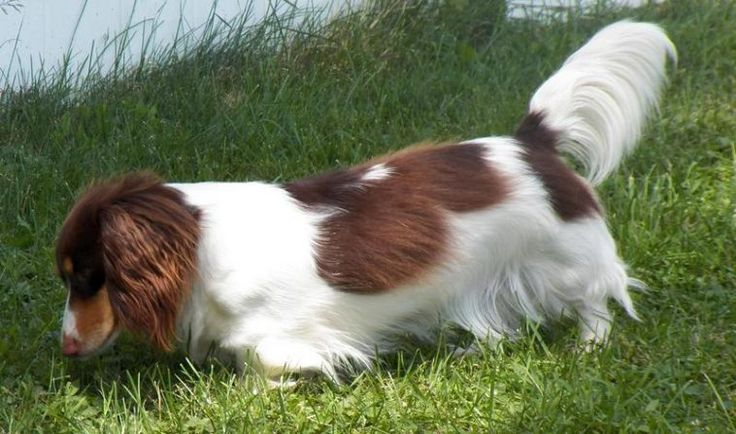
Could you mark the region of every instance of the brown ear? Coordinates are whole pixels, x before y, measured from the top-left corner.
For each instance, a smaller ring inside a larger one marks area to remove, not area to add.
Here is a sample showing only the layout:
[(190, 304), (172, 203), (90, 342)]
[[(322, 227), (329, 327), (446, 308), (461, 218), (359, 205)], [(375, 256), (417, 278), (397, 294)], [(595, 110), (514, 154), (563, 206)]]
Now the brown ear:
[(165, 350), (172, 349), (177, 317), (183, 304), (188, 297), (190, 281), (196, 265), (196, 252), (199, 234), (198, 212), (186, 205), (179, 191), (162, 184), (151, 177), (129, 176), (121, 181), (120, 195), (100, 212), (100, 238), (107, 281), (109, 288), (111, 303), (120, 322), (129, 330), (146, 336), (157, 346)]

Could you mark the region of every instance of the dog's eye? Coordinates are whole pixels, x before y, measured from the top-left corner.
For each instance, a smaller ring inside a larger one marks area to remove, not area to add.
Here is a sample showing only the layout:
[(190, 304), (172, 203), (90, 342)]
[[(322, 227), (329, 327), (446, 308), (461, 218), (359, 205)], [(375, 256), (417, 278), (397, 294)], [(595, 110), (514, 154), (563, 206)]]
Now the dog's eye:
[(90, 274), (89, 279), (89, 283), (90, 287), (94, 289), (95, 292), (101, 288), (104, 285), (106, 278), (104, 271), (100, 270), (93, 270)]
[(85, 269), (66, 277), (65, 282), (69, 290), (78, 296), (84, 298), (91, 297), (97, 293), (105, 283), (105, 274), (103, 270)]

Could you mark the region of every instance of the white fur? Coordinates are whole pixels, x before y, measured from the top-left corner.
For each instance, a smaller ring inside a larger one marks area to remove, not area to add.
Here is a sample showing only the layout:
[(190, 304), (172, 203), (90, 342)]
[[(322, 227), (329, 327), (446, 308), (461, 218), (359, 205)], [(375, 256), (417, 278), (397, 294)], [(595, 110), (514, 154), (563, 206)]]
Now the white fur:
[[(320, 371), (336, 379), (336, 368), (347, 361), (367, 366), (376, 352), (389, 347), (391, 337), (404, 332), (428, 338), (443, 321), (455, 323), (489, 342), (516, 333), (525, 317), (536, 321), (571, 316), (579, 318), (582, 339), (592, 343), (603, 342), (609, 333), (611, 318), (606, 301), (612, 297), (634, 318), (634, 308), (627, 291), (628, 276), (601, 215), (593, 215), (568, 222), (559, 219), (540, 180), (523, 158), (523, 146), (513, 138), (474, 139), (487, 148), (487, 163), (509, 180), (510, 193), (500, 204), (475, 212), (445, 215), (450, 224), (449, 260), (434, 269), (417, 283), (376, 294), (356, 294), (333, 289), (318, 274), (314, 256), (320, 241), (318, 226), (335, 209), (306, 210), (280, 186), (261, 183), (169, 184), (183, 192), (187, 201), (202, 210), (203, 232), (198, 254), (198, 276), (178, 324), (178, 337), (198, 363), (212, 350), (234, 357), (239, 367), (249, 364), (272, 380), (287, 372)], [(544, 111), (551, 126), (564, 134), (564, 147), (587, 163), (592, 181), (597, 183), (614, 169), (624, 154), (633, 147), (649, 108), (654, 104), (663, 80), (664, 53), (674, 56), (674, 48), (658, 26), (623, 22), (608, 26), (571, 57), (558, 72), (538, 89), (530, 109)], [(364, 176), (361, 188), (369, 189), (392, 176), (389, 163), (375, 166)]]
[(363, 176), (361, 180), (365, 182), (375, 181), (379, 181), (387, 178), (392, 174), (391, 170), (387, 168), (385, 164), (380, 163), (371, 167)]
[(633, 150), (639, 139), (643, 125), (658, 100), (661, 86), (665, 79), (666, 56), (676, 61), (676, 48), (661, 28), (653, 24), (621, 21), (604, 28), (595, 35), (581, 48), (567, 59), (563, 66), (539, 88), (533, 96), (529, 105), (530, 111), (544, 112), (546, 116), (545, 124), (564, 133), (560, 149), (569, 153), (583, 164), (587, 170), (587, 177), (594, 186), (603, 181), (618, 165), (624, 156)]
[(71, 310), (69, 305), (69, 301), (70, 295), (67, 293), (67, 297), (64, 310), (62, 324), (62, 332), (61, 337), (62, 339), (66, 336), (73, 339), (79, 340), (80, 336), (76, 324), (76, 318), (74, 314)]
[(561, 222), (549, 204), (544, 188), (522, 159), (522, 145), (510, 138), (490, 138), (473, 141), (488, 146), (487, 161), (510, 178), (513, 191), (504, 203), (478, 212), (448, 215), (452, 229), (450, 261), (437, 268), (418, 284), (371, 295), (347, 293), (332, 288), (318, 276), (313, 253), (319, 241), (317, 226), (326, 214), (307, 211), (278, 186), (257, 183), (174, 184), (192, 204), (203, 210), (203, 235), (199, 251), (199, 275), (190, 300), (179, 322), (179, 335), (195, 361), (201, 361), (211, 348), (233, 355), (238, 366), (250, 364), (268, 378), (276, 379), (285, 372), (320, 371), (336, 379), (336, 368), (348, 361), (368, 366), (375, 352), (390, 348), (392, 335), (406, 333), (430, 338), (442, 321), (453, 322), (491, 343), (503, 335), (513, 336), (525, 317), (541, 321), (579, 314), (583, 338), (594, 343), (604, 341), (611, 323), (605, 302), (612, 296), (634, 314), (626, 289), (626, 274), (601, 216), (594, 216), (571, 223)]

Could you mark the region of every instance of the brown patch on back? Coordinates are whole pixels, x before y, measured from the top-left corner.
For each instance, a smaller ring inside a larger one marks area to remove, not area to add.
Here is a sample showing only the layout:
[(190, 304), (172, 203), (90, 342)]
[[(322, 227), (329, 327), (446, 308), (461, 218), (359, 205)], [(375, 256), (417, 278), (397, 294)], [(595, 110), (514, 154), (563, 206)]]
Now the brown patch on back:
[[(91, 187), (76, 203), (63, 225), (57, 245), (57, 263), (64, 267), (64, 257), (72, 258), (75, 272), (63, 276), (69, 285), (70, 299), (95, 299), (104, 287), (114, 315), (123, 326), (132, 331), (146, 336), (156, 345), (164, 349), (171, 349), (175, 328), (176, 318), (188, 293), (190, 280), (195, 270), (197, 245), (199, 238), (199, 212), (187, 204), (180, 192), (161, 183), (155, 176), (148, 174), (132, 174), (115, 181)], [(80, 316), (77, 316), (77, 322), (88, 322)], [(98, 302), (89, 305), (100, 307)]]
[(544, 125), (544, 114), (532, 112), (526, 115), (517, 130), (515, 136), (519, 141), (525, 145), (525, 160), (537, 174), (548, 192), (553, 209), (563, 221), (567, 221), (602, 213), (602, 210), (591, 189), (578, 175), (563, 162), (556, 149), (559, 133)]
[[(508, 190), (504, 180), (487, 162), (483, 145), (473, 143), (416, 148), (375, 160), (368, 164), (287, 184), (284, 188), (296, 199), (308, 207), (327, 207), (338, 211), (323, 221), (316, 259), (320, 276), (337, 289), (354, 292), (379, 292), (415, 281), (441, 261), (447, 252), (448, 232), (446, 217), (448, 212), (467, 212), (486, 208), (503, 200)], [(374, 181), (361, 181), (373, 165), (381, 163), (391, 172), (387, 178)]]

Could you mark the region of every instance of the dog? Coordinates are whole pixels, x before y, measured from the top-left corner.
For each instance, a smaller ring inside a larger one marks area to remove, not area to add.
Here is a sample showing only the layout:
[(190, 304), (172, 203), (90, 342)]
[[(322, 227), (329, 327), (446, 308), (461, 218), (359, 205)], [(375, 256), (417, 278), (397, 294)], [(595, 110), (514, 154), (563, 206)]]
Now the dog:
[[(632, 318), (638, 318), (627, 288), (632, 284), (604, 220), (604, 213), (593, 187), (603, 181), (635, 147), (647, 118), (657, 105), (666, 76), (667, 57), (676, 62), (676, 48), (662, 29), (654, 24), (621, 21), (603, 28), (575, 53), (533, 95), (526, 114), (514, 136), (480, 138), (453, 144), (415, 146), (353, 167), (288, 183), (164, 183), (152, 174), (136, 173), (90, 187), (71, 209), (60, 231), (56, 252), (57, 271), (68, 289), (60, 343), (64, 355), (85, 359), (112, 345), (121, 330), (132, 331), (165, 351), (180, 345), (195, 363), (202, 363), (211, 351), (233, 360), (238, 371), (250, 367), (275, 384), (291, 373), (322, 373), (336, 380), (341, 366), (370, 367), (376, 354), (390, 350), (397, 335), (431, 339), (442, 324), (452, 324), (491, 344), (503, 337), (514, 337), (526, 319), (540, 323), (565, 317), (577, 318), (583, 344), (605, 344), (613, 320), (606, 303), (612, 297)], [(582, 163), (586, 176), (577, 175), (562, 159), (564, 153)]]

